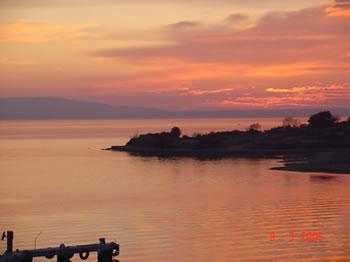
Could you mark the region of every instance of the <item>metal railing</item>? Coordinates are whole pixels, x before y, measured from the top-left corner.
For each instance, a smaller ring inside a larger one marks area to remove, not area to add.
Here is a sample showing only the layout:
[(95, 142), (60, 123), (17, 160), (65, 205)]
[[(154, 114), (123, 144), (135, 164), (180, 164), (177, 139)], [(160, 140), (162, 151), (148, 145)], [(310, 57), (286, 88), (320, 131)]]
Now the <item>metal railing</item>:
[(114, 257), (118, 256), (120, 251), (119, 244), (114, 242), (106, 243), (104, 238), (99, 238), (99, 243), (95, 244), (91, 244), (70, 246), (66, 246), (63, 244), (57, 247), (51, 248), (52, 247), (28, 250), (13, 250), (13, 241), (14, 235), (13, 231), (8, 231), (3, 234), (3, 240), (6, 236), (7, 242), (7, 249), (3, 255), (0, 255), (0, 262), (29, 262), (33, 261), (33, 258), (42, 257), (49, 259), (56, 257), (58, 262), (68, 262), (75, 254), (79, 254), (80, 259), (85, 260), (89, 258), (91, 252), (97, 252), (97, 262), (109, 262), (116, 261)]

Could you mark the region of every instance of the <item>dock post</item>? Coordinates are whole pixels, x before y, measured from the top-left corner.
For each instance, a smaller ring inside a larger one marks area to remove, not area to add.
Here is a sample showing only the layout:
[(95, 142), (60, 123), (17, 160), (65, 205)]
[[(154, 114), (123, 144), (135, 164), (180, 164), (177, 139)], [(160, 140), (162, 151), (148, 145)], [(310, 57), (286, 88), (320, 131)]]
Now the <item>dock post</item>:
[(6, 253), (12, 253), (13, 251), (13, 243), (14, 235), (13, 231), (7, 231), (6, 237), (7, 239), (7, 249)]
[(66, 250), (66, 246), (63, 244), (59, 245), (60, 251), (57, 255), (57, 262), (68, 262), (72, 261), (69, 259), (72, 258), (74, 255), (74, 253), (70, 253), (64, 252)]
[(101, 245), (103, 246), (98, 252), (98, 262), (112, 262), (112, 249), (108, 248), (104, 248), (106, 247), (104, 246), (106, 243), (104, 238), (100, 238), (100, 247)]
[(20, 261), (23, 262), (32, 262), (33, 261), (33, 257), (30, 253), (29, 255), (27, 251), (26, 253), (25, 251), (24, 256)]
[(57, 262), (70, 262), (70, 258), (68, 256), (62, 255), (57, 255)]

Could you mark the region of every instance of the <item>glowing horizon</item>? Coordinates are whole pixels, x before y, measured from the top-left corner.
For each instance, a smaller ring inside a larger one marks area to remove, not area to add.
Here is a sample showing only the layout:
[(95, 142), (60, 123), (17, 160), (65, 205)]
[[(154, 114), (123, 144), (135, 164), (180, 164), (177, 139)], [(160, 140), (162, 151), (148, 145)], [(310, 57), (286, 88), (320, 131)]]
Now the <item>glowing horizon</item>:
[(167, 109), (203, 109), (214, 108), (237, 109), (327, 107), (349, 107), (350, 93), (350, 1), (338, 0), (279, 1), (275, 0), (263, 1), (251, 0), (243, 3), (237, 0), (201, 1), (188, 1), (152, 0), (148, 1), (132, 0), (127, 2), (116, 0), (96, 1), (38, 1), (34, 4), (19, 0), (5, 0), (0, 3), (0, 83), (1, 97), (19, 97), (29, 96), (60, 97), (101, 102), (114, 105), (140, 106)]

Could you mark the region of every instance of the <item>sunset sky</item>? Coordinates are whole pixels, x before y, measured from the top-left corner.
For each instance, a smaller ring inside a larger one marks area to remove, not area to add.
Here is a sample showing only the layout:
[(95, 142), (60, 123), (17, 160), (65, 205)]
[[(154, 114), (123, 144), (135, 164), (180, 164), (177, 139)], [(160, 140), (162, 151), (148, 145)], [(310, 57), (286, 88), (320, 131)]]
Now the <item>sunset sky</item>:
[(142, 106), (169, 109), (202, 109), (207, 108), (246, 109), (305, 107), (350, 107), (350, 0), (339, 0), (335, 2), (328, 0), (178, 0), (41, 0), (29, 1), (23, 0), (0, 0), (0, 97), (59, 97), (101, 102), (113, 105)]

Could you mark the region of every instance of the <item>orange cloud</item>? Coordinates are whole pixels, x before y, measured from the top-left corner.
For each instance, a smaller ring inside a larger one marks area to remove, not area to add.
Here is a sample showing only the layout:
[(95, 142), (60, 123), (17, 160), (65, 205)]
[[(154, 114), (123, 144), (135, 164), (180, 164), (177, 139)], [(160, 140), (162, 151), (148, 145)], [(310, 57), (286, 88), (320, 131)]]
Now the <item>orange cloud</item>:
[[(240, 31), (236, 31), (226, 24), (228, 20), (246, 21), (246, 16), (230, 16), (225, 23), (210, 26), (192, 21), (184, 21), (165, 27), (167, 41), (173, 41), (172, 45), (130, 48), (120, 48), (95, 51), (92, 56), (113, 58), (132, 64), (145, 64), (144, 70), (147, 71), (157, 63), (159, 68), (169, 68), (167, 61), (177, 61), (169, 66), (173, 68), (174, 73), (170, 78), (169, 74), (159, 74), (154, 77), (172, 80), (181, 80), (186, 79), (235, 77), (244, 78), (248, 77), (257, 78), (290, 78), (299, 76), (332, 74), (336, 72), (344, 72), (350, 70), (350, 65), (344, 61), (344, 50), (348, 49), (350, 21), (335, 17), (328, 20), (323, 7), (319, 7), (282, 14), (271, 14), (263, 17), (256, 22), (254, 26)], [(182, 63), (180, 71), (178, 63)]]
[(184, 96), (199, 96), (211, 94), (218, 94), (227, 93), (233, 90), (232, 88), (225, 88), (203, 89), (188, 87), (173, 87), (175, 88), (158, 89), (154, 89), (148, 90), (145, 92), (152, 93), (160, 94), (163, 93), (172, 93), (174, 92)]
[(325, 10), (326, 14), (329, 16), (350, 16), (350, 7), (348, 6), (345, 8), (341, 6), (335, 6), (331, 7), (327, 7)]
[[(101, 49), (86, 42), (89, 49), (96, 48), (94, 52), (89, 51), (88, 57), (77, 56), (63, 57), (61, 61), (50, 61), (57, 70), (49, 74), (46, 68), (36, 69), (21, 68), (29, 79), (21, 80), (3, 72), (0, 76), (2, 82), (6, 81), (7, 90), (14, 86), (29, 93), (33, 90), (45, 90), (45, 85), (50, 87), (46, 94), (70, 94), (74, 92), (80, 95), (116, 103), (148, 106), (152, 106), (157, 100), (157, 106), (167, 108), (195, 108), (203, 106), (232, 107), (316, 106), (348, 106), (350, 90), (347, 84), (332, 85), (331, 83), (350, 83), (349, 45), (350, 39), (350, 20), (343, 16), (328, 14), (323, 6), (291, 12), (268, 14), (254, 21), (247, 15), (232, 15), (216, 23), (211, 24), (189, 19), (165, 25), (154, 32), (147, 31), (123, 35), (119, 32), (99, 44)], [(96, 39), (106, 37), (95, 24), (65, 25), (56, 25), (44, 23), (17, 22), (0, 24), (0, 43), (33, 43), (59, 41), (66, 42), (70, 40)], [(155, 35), (161, 44), (146, 45), (138, 40)], [(131, 35), (138, 41), (138, 45), (119, 45)], [(25, 64), (25, 61), (2, 59), (1, 64)], [(32, 57), (36, 59), (40, 52), (33, 52)], [(35, 49), (34, 45), (28, 45), (30, 51)], [(79, 67), (79, 75), (74, 69)], [(48, 52), (51, 45), (46, 45)]]
[(343, 84), (317, 85), (311, 86), (301, 86), (289, 88), (267, 88), (266, 91), (268, 93), (273, 93), (273, 96), (259, 97), (239, 97), (233, 100), (227, 100), (223, 102), (226, 105), (248, 104), (258, 106), (297, 106), (299, 107), (316, 105), (320, 103), (328, 103), (334, 100), (340, 99), (344, 101), (350, 98), (350, 84), (345, 83)]
[(274, 95), (260, 96), (241, 96), (239, 95), (230, 97), (217, 102), (217, 104), (226, 107), (259, 107), (263, 108), (272, 107), (310, 107), (320, 105), (332, 104), (333, 101), (343, 101), (336, 106), (346, 106), (350, 97), (350, 84), (345, 83), (343, 84), (316, 85), (312, 86), (301, 86), (289, 88), (267, 88), (265, 93), (269, 94), (271, 93)]
[[(92, 65), (101, 76), (86, 80), (86, 85), (92, 89), (91, 95), (108, 95), (108, 99), (114, 96), (115, 101), (139, 103), (146, 105), (147, 101), (164, 101), (163, 107), (197, 107), (203, 105), (230, 107), (314, 106), (318, 103), (333, 105), (345, 105), (344, 99), (349, 99), (347, 87), (335, 87), (331, 85), (314, 85), (310, 83), (333, 83), (336, 79), (342, 82), (350, 82), (350, 77), (347, 73), (350, 69), (350, 65), (343, 55), (348, 52), (350, 36), (346, 33), (350, 25), (350, 21), (337, 16), (329, 17), (324, 12), (324, 8), (320, 7), (283, 14), (270, 14), (257, 21), (254, 27), (238, 31), (227, 26), (228, 20), (246, 20), (244, 17), (229, 17), (224, 24), (211, 25), (203, 25), (199, 22), (184, 21), (163, 27), (168, 45), (144, 46), (98, 50), (90, 55), (94, 58), (108, 59), (111, 67), (114, 60), (119, 66), (138, 68), (134, 71), (121, 73), (116, 70), (116, 74), (102, 75), (98, 66)], [(104, 64), (103, 60), (98, 64)], [(249, 88), (255, 85), (255, 89)]]
[(201, 89), (193, 90), (189, 90), (188, 93), (190, 95), (195, 95), (195, 96), (207, 94), (217, 94), (226, 93), (232, 91), (232, 88), (220, 88), (222, 89), (217, 89), (205, 90)]
[(350, 91), (350, 85), (346, 84), (341, 85), (339, 84), (331, 84), (333, 85), (319, 86), (304, 86), (288, 88), (268, 88), (267, 87), (266, 92), (271, 93), (300, 93), (312, 91), (331, 91), (333, 92), (339, 90), (345, 90)]
[(311, 103), (317, 102), (316, 104), (326, 100), (326, 98), (322, 95), (316, 95), (318, 96), (308, 97), (309, 96), (303, 97), (280, 97), (276, 96), (262, 97), (240, 97), (233, 99), (228, 99), (224, 100), (219, 103), (223, 106), (230, 107), (234, 106), (235, 107), (239, 106), (242, 107), (260, 107), (264, 108), (275, 107), (309, 107)]
[(47, 42), (61, 40), (91, 39), (99, 38), (103, 36), (100, 32), (94, 31), (98, 26), (95, 24), (63, 25), (56, 25), (44, 23), (34, 22), (19, 21), (15, 22), (9, 23), (4, 23), (0, 24), (0, 42), (5, 43), (26, 43)]

